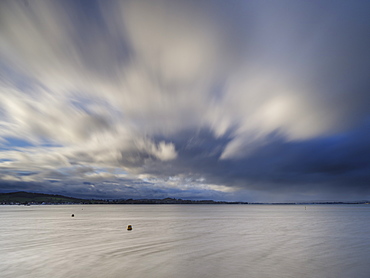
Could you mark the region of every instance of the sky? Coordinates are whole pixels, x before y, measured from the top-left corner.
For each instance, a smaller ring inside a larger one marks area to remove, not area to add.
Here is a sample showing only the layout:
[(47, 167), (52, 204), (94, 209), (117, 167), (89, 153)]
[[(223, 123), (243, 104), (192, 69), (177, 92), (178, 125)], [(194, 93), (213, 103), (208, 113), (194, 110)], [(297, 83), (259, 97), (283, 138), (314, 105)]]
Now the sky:
[(29, 191), (88, 198), (171, 198), (261, 202), (332, 200), (370, 200), (370, 1), (365, 1), (219, 0), (54, 1), (31, 1), (5, 0), (0, 2), (0, 192)]

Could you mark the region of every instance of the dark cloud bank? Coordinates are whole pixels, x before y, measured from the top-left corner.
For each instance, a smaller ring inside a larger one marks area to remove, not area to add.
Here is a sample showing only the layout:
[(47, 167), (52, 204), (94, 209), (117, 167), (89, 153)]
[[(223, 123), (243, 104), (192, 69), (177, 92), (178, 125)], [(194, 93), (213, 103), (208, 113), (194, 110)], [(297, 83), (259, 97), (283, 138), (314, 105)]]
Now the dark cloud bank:
[(79, 197), (110, 198), (175, 198), (257, 201), (342, 200), (370, 200), (370, 18), (368, 14), (370, 4), (365, 1), (216, 1), (2, 1), (0, 9), (0, 159), (0, 190), (5, 192), (21, 190), (62, 194)]

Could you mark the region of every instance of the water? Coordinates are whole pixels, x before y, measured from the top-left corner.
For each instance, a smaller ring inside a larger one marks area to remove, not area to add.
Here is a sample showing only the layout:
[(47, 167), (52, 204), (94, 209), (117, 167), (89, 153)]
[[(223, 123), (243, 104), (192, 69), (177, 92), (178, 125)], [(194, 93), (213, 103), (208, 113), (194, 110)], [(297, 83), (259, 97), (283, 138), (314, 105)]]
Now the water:
[[(174, 277), (178, 278), (187, 277), (325, 277), (370, 277), (370, 205), (309, 205), (306, 211), (304, 206), (230, 205), (80, 205), (76, 206), (0, 206), (0, 277), (100, 277)], [(133, 227), (132, 232), (125, 229), (130, 223)]]

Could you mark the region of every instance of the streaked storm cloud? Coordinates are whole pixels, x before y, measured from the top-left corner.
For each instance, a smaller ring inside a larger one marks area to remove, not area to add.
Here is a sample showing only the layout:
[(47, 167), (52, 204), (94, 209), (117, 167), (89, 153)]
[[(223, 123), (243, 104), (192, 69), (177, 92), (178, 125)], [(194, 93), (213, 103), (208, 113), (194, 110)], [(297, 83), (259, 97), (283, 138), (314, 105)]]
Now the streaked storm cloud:
[(1, 1), (0, 8), (0, 191), (22, 190), (66, 194), (83, 197), (116, 198), (161, 198), (165, 197), (226, 200), (269, 201), (333, 199), (365, 199), (370, 197), (370, 92), (370, 18), (368, 14), (370, 4), (365, 1), (178, 1)]

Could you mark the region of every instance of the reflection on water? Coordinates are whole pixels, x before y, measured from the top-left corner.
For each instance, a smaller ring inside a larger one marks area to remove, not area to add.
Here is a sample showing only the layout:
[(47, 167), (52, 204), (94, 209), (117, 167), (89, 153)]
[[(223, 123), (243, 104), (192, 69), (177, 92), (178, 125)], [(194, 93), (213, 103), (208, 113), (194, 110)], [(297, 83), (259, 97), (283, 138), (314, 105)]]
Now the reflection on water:
[[(178, 277), (356, 277), (370, 277), (370, 267), (368, 263), (370, 251), (370, 206), (362, 205), (311, 205), (305, 210), (304, 206), (223, 205), (79, 205), (77, 206), (0, 206), (0, 277)], [(133, 231), (127, 231), (127, 225), (132, 225)]]

